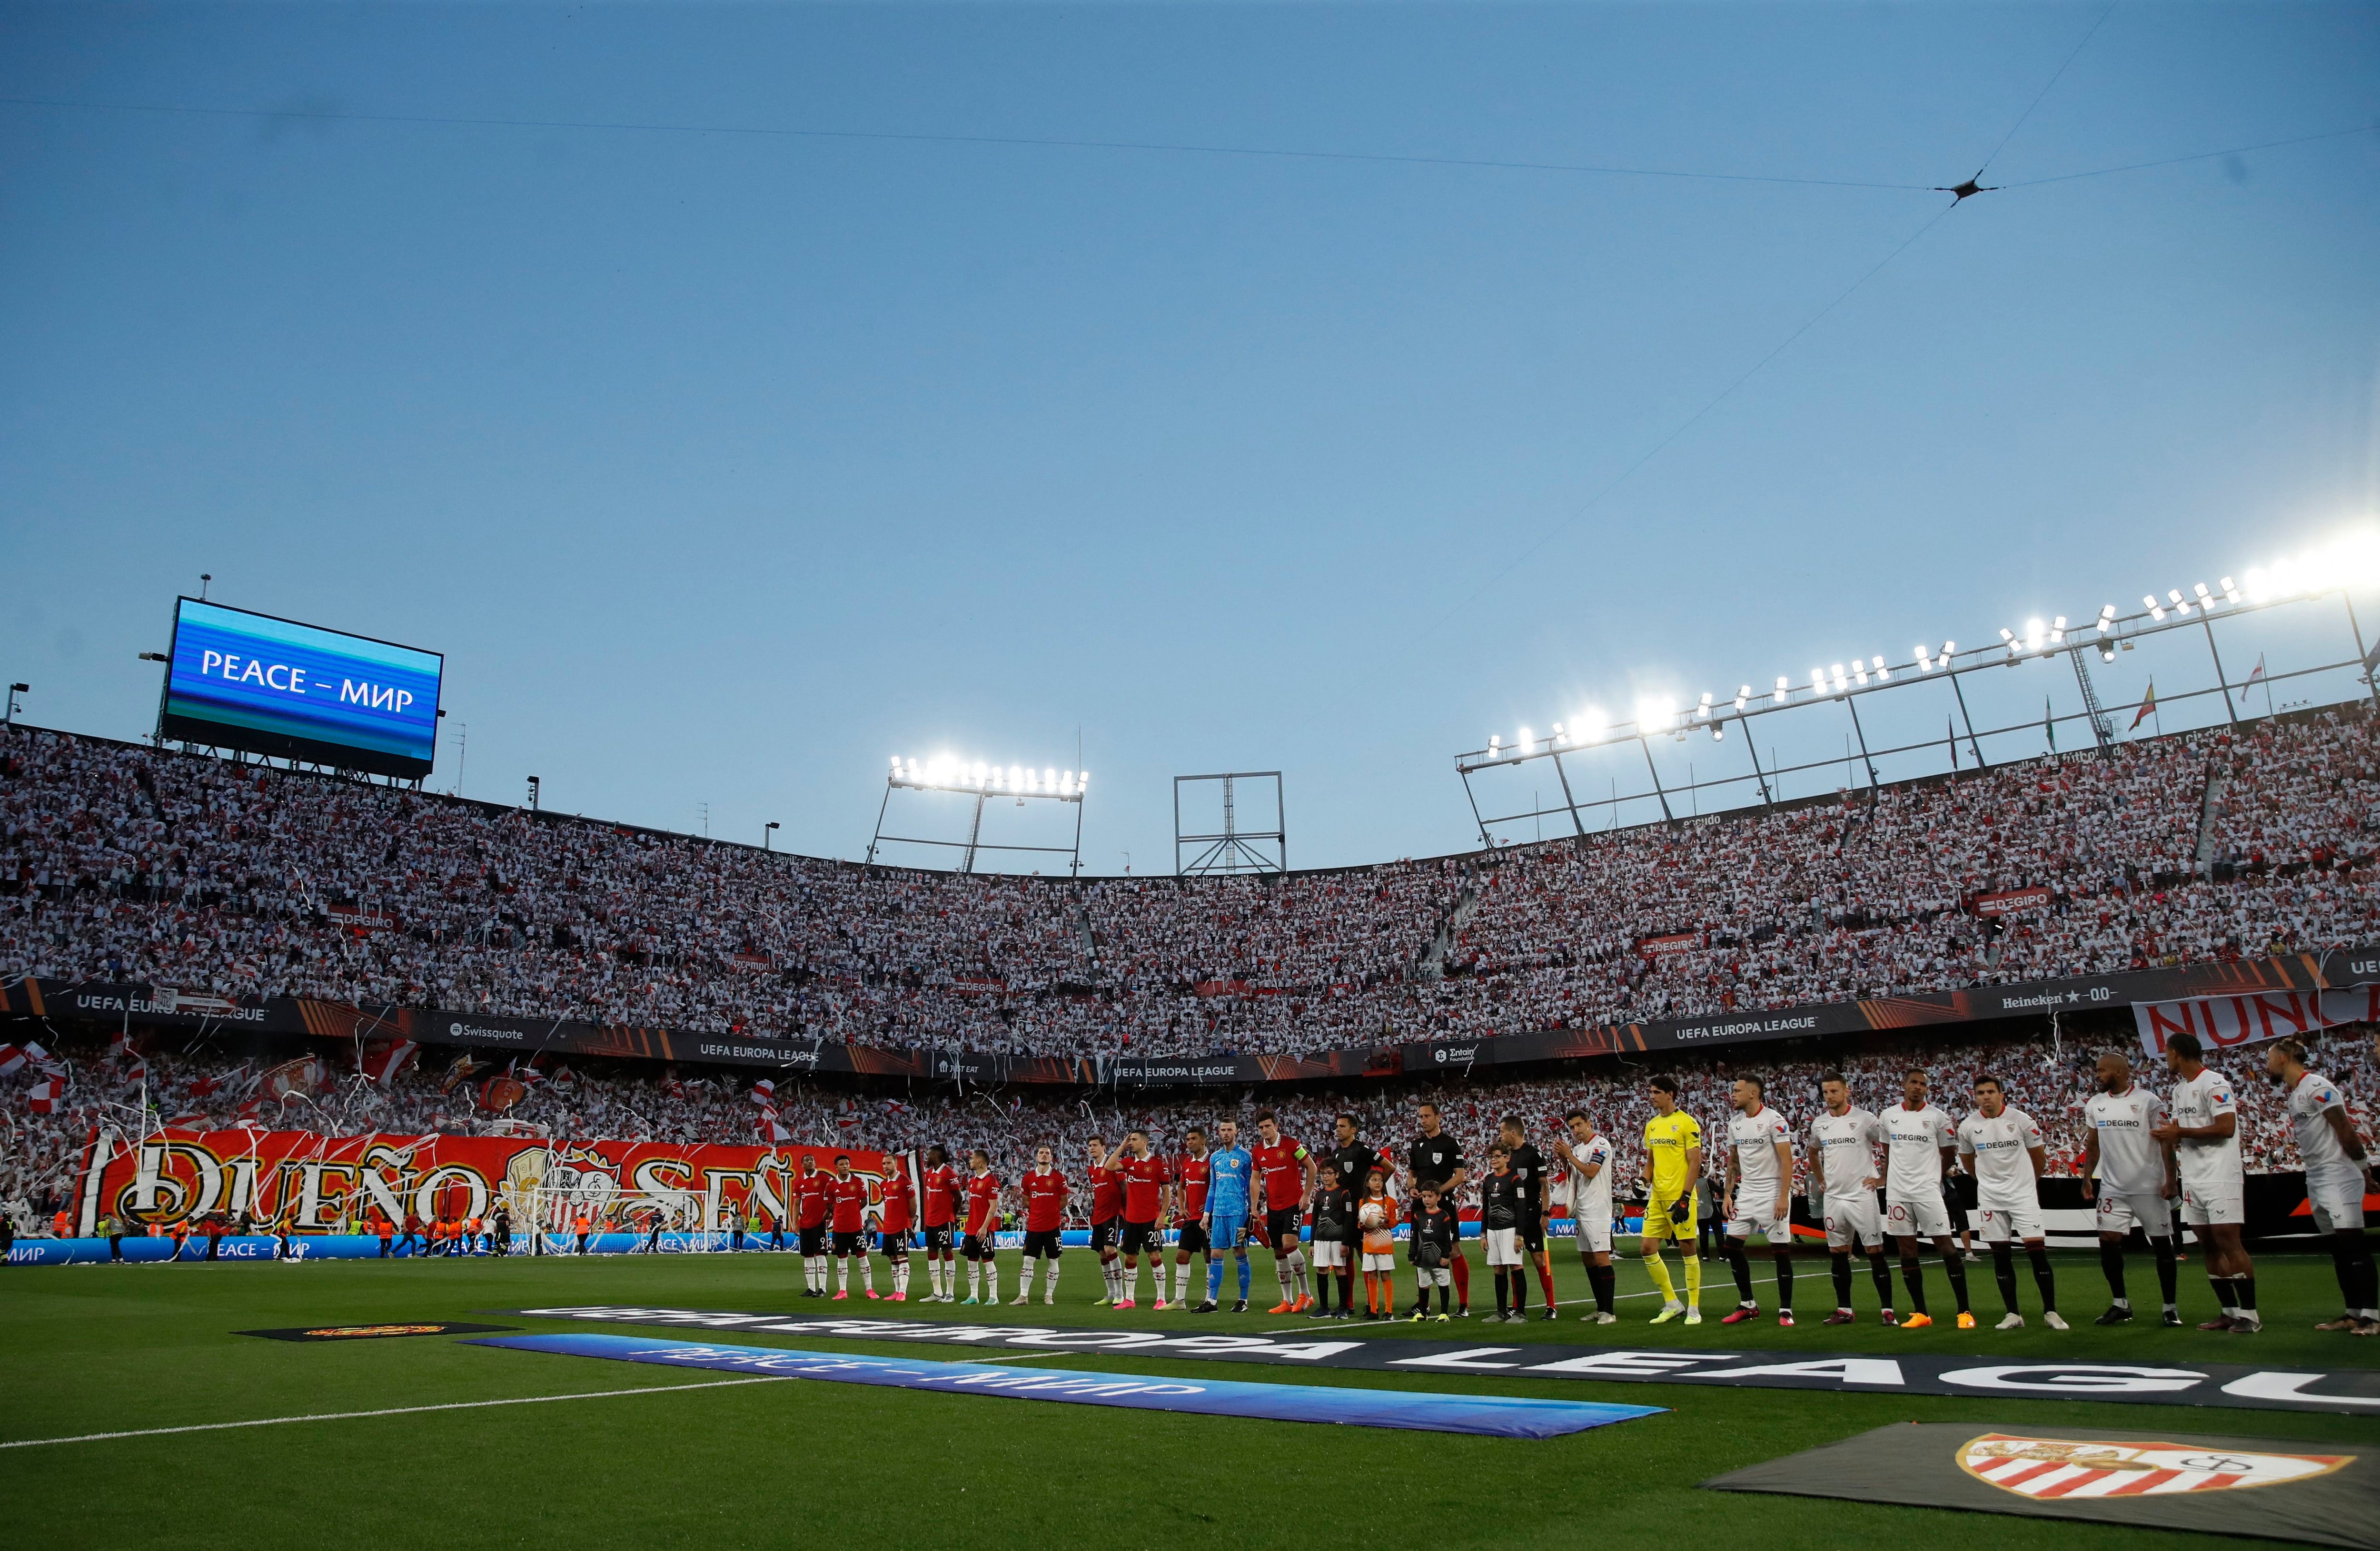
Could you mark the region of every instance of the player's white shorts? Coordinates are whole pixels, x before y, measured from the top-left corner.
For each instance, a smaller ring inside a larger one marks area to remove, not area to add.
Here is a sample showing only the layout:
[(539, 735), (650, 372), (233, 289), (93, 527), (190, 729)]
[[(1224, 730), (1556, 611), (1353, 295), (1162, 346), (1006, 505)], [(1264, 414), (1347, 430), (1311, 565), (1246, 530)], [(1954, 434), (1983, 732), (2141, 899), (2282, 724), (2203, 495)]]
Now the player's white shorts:
[(1980, 1213), (1979, 1233), (1987, 1242), (1998, 1243), (2013, 1240), (2022, 1242), (2039, 1241), (2046, 1238), (2042, 1216), (2037, 1206), (2030, 1207), (1985, 1207)]
[(1366, 1252), (1361, 1255), (1361, 1269), (1366, 1272), (1393, 1272), (1396, 1268), (1396, 1257), (1393, 1253), (1377, 1254)]
[(1887, 1194), (1887, 1231), (1897, 1237), (1945, 1237), (1955, 1231), (1940, 1194), (1938, 1190), (1929, 1194), (1912, 1196)]
[(2188, 1184), (2183, 1187), (2182, 1218), (2186, 1224), (2196, 1226), (2244, 1224), (2244, 1194), (2242, 1185), (2225, 1181), (2219, 1189), (2206, 1189)]
[(2172, 1237), (2173, 1227), (2170, 1205), (2162, 1194), (2154, 1192), (2118, 1193), (2103, 1187), (2096, 1204), (2097, 1230), (2103, 1234), (2123, 1234), (2138, 1225), (2151, 1239)]
[(1309, 1253), (1312, 1265), (1318, 1268), (1343, 1268), (1349, 1266), (1349, 1246), (1344, 1242), (1317, 1241), (1310, 1245)]
[(1876, 1194), (1872, 1189), (1862, 1189), (1855, 1194), (1844, 1195), (1829, 1194), (1825, 1198), (1825, 1225), (1829, 1250), (1840, 1251), (1854, 1248), (1854, 1241), (1871, 1246), (1882, 1247), (1885, 1238)]
[(1584, 1253), (1588, 1252), (1607, 1254), (1611, 1253), (1613, 1226), (1610, 1215), (1604, 1213), (1573, 1218), (1573, 1229), (1579, 1249)]
[(1517, 1229), (1488, 1229), (1484, 1232), (1487, 1253), (1487, 1263), (1490, 1267), (1521, 1266), (1522, 1260), (1518, 1245)]
[(2362, 1230), (2365, 1222), (2363, 1205), (2365, 1183), (2362, 1171), (2352, 1170), (2307, 1176), (2308, 1197), (2318, 1232), (2325, 1234), (2342, 1230)]
[(1756, 1207), (1740, 1196), (1737, 1201), (1738, 1213), (1726, 1223), (1724, 1230), (1726, 1236), (1738, 1239), (1747, 1239), (1756, 1232), (1772, 1244), (1785, 1242), (1790, 1236), (1790, 1218), (1779, 1218), (1768, 1209), (1773, 1204), (1773, 1199)]

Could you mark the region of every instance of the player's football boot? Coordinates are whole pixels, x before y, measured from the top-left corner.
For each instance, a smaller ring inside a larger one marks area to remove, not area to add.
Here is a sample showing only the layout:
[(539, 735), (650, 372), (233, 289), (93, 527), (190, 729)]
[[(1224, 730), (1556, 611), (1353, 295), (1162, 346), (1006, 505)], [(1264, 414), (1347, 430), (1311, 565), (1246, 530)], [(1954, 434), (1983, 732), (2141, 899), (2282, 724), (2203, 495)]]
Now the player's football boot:
[(1778, 1318), (1778, 1324), (1784, 1327), (1792, 1327), (1795, 1324), (1794, 1315), (1791, 1309), (1780, 1310)]
[(2380, 1336), (2380, 1320), (2365, 1319), (2360, 1321), (2350, 1333), (2357, 1337), (2370, 1337)]
[(2316, 1324), (2313, 1328), (2319, 1332), (2331, 1332), (2352, 1331), (2360, 1322), (2355, 1316), (2344, 1315), (2338, 1318)]
[(1160, 1297), (1152, 1303), (1153, 1312), (1166, 1312), (1171, 1306), (1163, 1298)]
[(1416, 1323), (1423, 1322), (1427, 1316), (1427, 1311), (1417, 1305), (1409, 1316), (1411, 1321)]
[(1756, 1305), (1741, 1305), (1722, 1317), (1718, 1322), (1724, 1325), (1733, 1325), (1742, 1323), (1756, 1317), (1759, 1312)]
[(1961, 1311), (1956, 1319), (1957, 1327), (1962, 1329), (1974, 1329), (1977, 1323), (1973, 1315), (1968, 1311)]
[(2045, 1311), (2043, 1321), (2047, 1327), (2055, 1330), (2063, 1331), (2070, 1328), (2067, 1323), (2056, 1310)]
[(1290, 1312), (1294, 1313), (1306, 1311), (1314, 1307), (1316, 1301), (1312, 1294), (1300, 1294), (1293, 1304)]
[[(1446, 1313), (1440, 1313), (1433, 1316), (1437, 1323), (1448, 1323), (1451, 1316)], [(2380, 1329), (2380, 1324), (2375, 1324), (2375, 1329)]]
[(1548, 1306), (1543, 1310), (1539, 1317), (1541, 1321), (1557, 1321), (1560, 1317), (1557, 1308)]
[(1011, 1306), (1023, 1305), (1030, 1302), (1029, 1290), (1021, 1291), (1015, 1298), (1010, 1300)]
[(1697, 1326), (1703, 1323), (1704, 1317), (1699, 1306), (1689, 1306), (1685, 1313), (1683, 1323), (1688, 1326)]
[(907, 1294), (904, 1291), (897, 1290), (888, 1295), (888, 1300), (892, 1302), (907, 1302)]
[(1883, 1325), (1888, 1327), (1897, 1327), (1899, 1324), (1899, 1319), (1895, 1311), (1888, 1306), (1883, 1308), (1880, 1312), (1880, 1320)]
[(1245, 1315), (1248, 1311), (1248, 1306), (1245, 1299), (1234, 1300), (1231, 1312), (1236, 1315)]
[(1858, 1316), (1851, 1310), (1839, 1308), (1822, 1320), (1821, 1324), (1827, 1326), (1838, 1326), (1854, 1324)]
[(2022, 1328), (2027, 1323), (2021, 1314), (2011, 1312), (2007, 1314), (1995, 1328), (2001, 1330)]
[(2234, 1315), (2224, 1314), (2212, 1320), (2201, 1323), (2197, 1327), (2200, 1331), (2212, 1332), (2228, 1332), (2237, 1322)]
[(978, 1305), (981, 1301), (978, 1296), (971, 1294), (959, 1302), (962, 1306), (969, 1306)]
[(2252, 1312), (2247, 1312), (2233, 1320), (2230, 1333), (2240, 1334), (2254, 1334), (2261, 1333), (2261, 1316)]
[(865, 1296), (871, 1301), (877, 1301), (880, 1300), (881, 1295), (873, 1289), (869, 1288), (865, 1290)]
[(1670, 1301), (1666, 1303), (1660, 1312), (1656, 1315), (1650, 1323), (1657, 1325), (1663, 1324), (1677, 1318), (1686, 1312), (1682, 1302)]
[(832, 1296), (832, 1301), (847, 1301), (848, 1297), (847, 1290), (838, 1290)]
[(1900, 1327), (1905, 1329), (1913, 1329), (1930, 1327), (1934, 1322), (1929, 1315), (1913, 1312), (1900, 1323)]
[(1293, 1301), (1285, 1299), (1266, 1311), (1269, 1315), (1283, 1315), (1293, 1312), (1295, 1306)]
[(2180, 1328), (2185, 1325), (2177, 1308), (2168, 1306), (2161, 1315), (2161, 1324), (2164, 1327)]
[(2095, 1324), (2101, 1327), (2108, 1327), (2131, 1321), (2134, 1316), (2133, 1312), (2129, 1305), (2111, 1304), (2109, 1308), (2095, 1319)]
[(1616, 1314), (1607, 1311), (1598, 1311), (1591, 1316), (1592, 1323), (1600, 1326), (1613, 1325), (1619, 1322), (1619, 1317)]
[(1111, 1306), (1116, 1309), (1133, 1309), (1137, 1307), (1136, 1300), (1130, 1298), (1117, 1299)]
[(1192, 1312), (1198, 1314), (1212, 1314), (1218, 1312), (1218, 1304), (1211, 1300), (1200, 1302)]

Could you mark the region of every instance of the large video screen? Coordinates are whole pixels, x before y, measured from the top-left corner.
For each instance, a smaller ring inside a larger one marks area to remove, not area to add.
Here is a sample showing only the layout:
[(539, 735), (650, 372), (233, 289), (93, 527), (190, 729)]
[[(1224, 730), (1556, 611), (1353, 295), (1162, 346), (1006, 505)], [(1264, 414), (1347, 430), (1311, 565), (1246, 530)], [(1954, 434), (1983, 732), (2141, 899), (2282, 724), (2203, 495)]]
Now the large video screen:
[(443, 656), (183, 597), (178, 600), (168, 681), (159, 722), (162, 736), (396, 777), (423, 777), (432, 769)]

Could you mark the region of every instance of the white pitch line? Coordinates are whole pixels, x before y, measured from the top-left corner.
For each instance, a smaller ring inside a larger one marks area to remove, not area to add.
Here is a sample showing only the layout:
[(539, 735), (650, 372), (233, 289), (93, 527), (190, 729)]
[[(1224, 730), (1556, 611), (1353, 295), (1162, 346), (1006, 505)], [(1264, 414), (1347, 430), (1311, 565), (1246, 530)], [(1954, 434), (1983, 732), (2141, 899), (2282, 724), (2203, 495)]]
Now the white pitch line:
[(635, 1387), (595, 1392), (442, 1403), (332, 1413), (315, 1413), (282, 1417), (100, 1433), (54, 1438), (0, 1441), (0, 1449), (68, 1444), (292, 1424), (513, 1405), (662, 1393), (786, 1381), (796, 1375), (766, 1375), (688, 1384)]

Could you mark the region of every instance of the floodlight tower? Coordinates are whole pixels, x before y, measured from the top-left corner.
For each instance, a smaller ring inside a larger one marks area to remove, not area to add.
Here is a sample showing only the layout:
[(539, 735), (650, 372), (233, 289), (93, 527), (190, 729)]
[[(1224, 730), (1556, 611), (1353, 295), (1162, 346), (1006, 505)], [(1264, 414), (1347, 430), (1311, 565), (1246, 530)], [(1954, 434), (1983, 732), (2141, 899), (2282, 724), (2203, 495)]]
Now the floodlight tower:
[[(1087, 771), (1048, 768), (1038, 771), (1016, 764), (1005, 768), (938, 755), (923, 761), (893, 756), (878, 821), (866, 858), (871, 865), (885, 843), (913, 844), (959, 850), (958, 872), (972, 873), (981, 852), (1007, 852), (1065, 854), (1069, 857), (1069, 877), (1079, 877), (1083, 801), (1087, 782)], [(985, 842), (982, 837), (985, 806), (992, 795), (1013, 797), (1019, 807), (1028, 801), (1051, 801), (1075, 806), (1073, 844), (1059, 846)], [(886, 832), (885, 822), (894, 794), (903, 793), (953, 793), (975, 798), (965, 840), (905, 836)]]
[[(1285, 815), (1281, 770), (1178, 776), (1174, 779), (1176, 876), (1249, 872), (1280, 874), (1286, 872)], [(1223, 828), (1216, 833), (1191, 833), (1183, 830), (1182, 795), (1184, 783), (1220, 782)], [(1270, 782), (1274, 828), (1254, 831), (1239, 827), (1237, 782)], [(1192, 844), (1205, 847), (1185, 863), (1183, 852)]]

